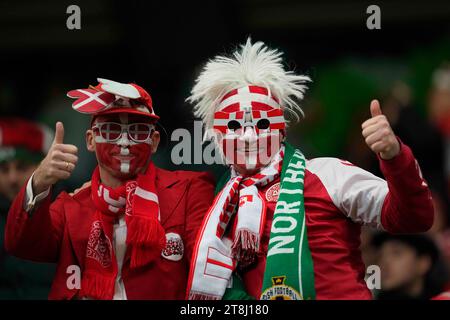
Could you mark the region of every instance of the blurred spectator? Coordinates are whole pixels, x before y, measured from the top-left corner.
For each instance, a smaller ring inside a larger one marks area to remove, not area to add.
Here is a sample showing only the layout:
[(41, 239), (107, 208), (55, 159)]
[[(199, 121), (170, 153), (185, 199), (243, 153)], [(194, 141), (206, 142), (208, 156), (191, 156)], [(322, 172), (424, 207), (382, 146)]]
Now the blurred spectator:
[(4, 239), (4, 229), (10, 204), (20, 190), (25, 184), (36, 168), (46, 153), (53, 139), (53, 132), (48, 128), (23, 119), (15, 118), (0, 118), (0, 299), (46, 299), (49, 291), (54, 270), (54, 266), (47, 264), (41, 264), (29, 262), (8, 255), (5, 251), (3, 243)]
[[(388, 119), (394, 131), (402, 140), (406, 144), (411, 147), (419, 163), (424, 176), (434, 193), (439, 193), (444, 200), (448, 199), (446, 183), (444, 178), (445, 174), (445, 170), (444, 141), (441, 134), (432, 123), (427, 121), (417, 110), (412, 103), (412, 94), (409, 87), (404, 82), (396, 82), (388, 94), (382, 99), (381, 106), (384, 114)], [(361, 132), (360, 126), (354, 128), (349, 136), (348, 151), (347, 149), (348, 160), (378, 175), (382, 174), (378, 167), (378, 162), (376, 158), (372, 156), (370, 150), (366, 147), (360, 134), (356, 135), (356, 131)], [(358, 115), (354, 123), (360, 123), (359, 117), (363, 119), (364, 115)]]
[(447, 181), (447, 197), (450, 197), (450, 65), (446, 64), (434, 72), (432, 78), (432, 84), (428, 98), (428, 111), (430, 120), (440, 132), (444, 140), (445, 156), (445, 170)]
[[(432, 193), (435, 211), (435, 219), (433, 228), (430, 232), (434, 235), (444, 232), (447, 228), (447, 224), (450, 220), (449, 203), (449, 195), (445, 176), (446, 166), (450, 160), (446, 160), (445, 152), (445, 138), (444, 121), (438, 120), (427, 121), (412, 107), (410, 90), (405, 84), (399, 83), (393, 87), (391, 95), (386, 98), (384, 105), (384, 111), (392, 124), (395, 131), (402, 139), (405, 143), (411, 146), (418, 161), (419, 161), (423, 174), (429, 185)], [(450, 81), (449, 84), (448, 92), (444, 93), (436, 91), (437, 85), (433, 85), (430, 96), (436, 96), (429, 101), (437, 99), (437, 95), (448, 95), (448, 109), (450, 112)], [(435, 119), (443, 117), (434, 115), (436, 112), (430, 110), (430, 117)], [(439, 108), (433, 105), (437, 102), (430, 102), (429, 106), (429, 110)], [(444, 108), (443, 104), (444, 98), (439, 98), (440, 109)], [(448, 124), (450, 127), (450, 120)]]
[(378, 250), (378, 264), (381, 270), (381, 289), (377, 295), (377, 299), (382, 300), (413, 299), (428, 300), (442, 292), (448, 279), (448, 275), (443, 267), (442, 261), (439, 258), (439, 253), (438, 249), (431, 238), (423, 234), (405, 235), (393, 235), (383, 232), (374, 236), (373, 240), (373, 244)]
[(366, 226), (361, 226), (361, 240), (360, 249), (362, 254), (362, 258), (366, 268), (371, 265), (377, 265), (377, 251), (373, 244), (373, 236), (379, 232), (377, 229)]
[[(439, 249), (442, 257), (447, 267), (447, 271), (450, 272), (450, 233), (448, 213), (448, 207), (444, 200), (441, 196), (441, 194), (435, 193), (433, 195), (433, 204), (435, 211), (435, 216), (434, 223), (432, 227), (427, 233), (433, 238)], [(450, 280), (447, 285), (447, 286), (450, 291)]]
[[(407, 85), (401, 82), (396, 82), (390, 92), (382, 101), (383, 112), (388, 119), (397, 135), (407, 144), (411, 147), (421, 167), (422, 172), (430, 187), (432, 193), (435, 212), (435, 217), (433, 226), (429, 233), (437, 245), (446, 264), (447, 269), (442, 265), (443, 272), (449, 272), (450, 260), (450, 229), (448, 228), (450, 220), (449, 203), (447, 184), (445, 177), (445, 155), (443, 131), (433, 124), (439, 123), (443, 129), (443, 121), (428, 121), (413, 107), (411, 90)], [(365, 145), (359, 134), (359, 126), (354, 128), (349, 137), (348, 149), (347, 154), (350, 161), (376, 174), (381, 175), (377, 160), (372, 156), (371, 152)], [(363, 230), (361, 248), (364, 260), (367, 265), (373, 264), (374, 257), (373, 248), (369, 243), (373, 233), (371, 230)], [(437, 94), (440, 94), (439, 100), (441, 110), (446, 93), (432, 89), (430, 96), (435, 94), (432, 104), (437, 104)], [(433, 110), (438, 108), (434, 105)], [(360, 123), (359, 119), (355, 123)]]
[[(362, 259), (367, 270), (369, 266), (376, 265), (378, 264), (377, 255), (377, 250), (373, 244), (373, 236), (379, 232), (377, 229), (366, 226), (361, 226), (361, 241), (360, 248)], [(377, 293), (377, 288), (368, 286), (371, 291), (373, 297), (375, 297)], [(370, 272), (366, 272), (365, 278), (366, 282), (368, 281), (370, 276), (371, 276)]]

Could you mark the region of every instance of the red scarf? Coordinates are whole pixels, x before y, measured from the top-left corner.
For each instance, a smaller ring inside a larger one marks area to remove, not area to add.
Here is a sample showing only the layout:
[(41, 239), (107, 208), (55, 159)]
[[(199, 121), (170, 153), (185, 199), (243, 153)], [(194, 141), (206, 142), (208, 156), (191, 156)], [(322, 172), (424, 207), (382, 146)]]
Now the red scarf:
[(92, 225), (87, 246), (85, 266), (82, 276), (80, 296), (96, 299), (112, 299), (114, 295), (115, 285), (118, 269), (113, 246), (113, 226), (124, 213), (127, 227), (127, 236), (126, 240), (127, 250), (131, 250), (131, 257), (130, 268), (136, 268), (141, 267), (157, 259), (165, 245), (165, 232), (159, 221), (159, 207), (155, 184), (155, 167), (151, 162), (145, 174), (139, 175), (136, 181), (129, 181), (125, 184), (115, 189), (107, 187), (100, 182), (99, 168), (95, 168), (92, 178), (92, 198), (96, 208), (96, 218)]

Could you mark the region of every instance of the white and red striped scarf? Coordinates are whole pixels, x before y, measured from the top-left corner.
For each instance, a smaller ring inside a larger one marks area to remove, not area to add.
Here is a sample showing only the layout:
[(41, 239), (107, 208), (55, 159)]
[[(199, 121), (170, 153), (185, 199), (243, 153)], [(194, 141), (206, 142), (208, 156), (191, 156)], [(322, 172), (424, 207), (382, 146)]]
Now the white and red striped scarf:
[(125, 184), (115, 189), (107, 187), (100, 182), (99, 168), (95, 168), (92, 178), (92, 189), (91, 196), (97, 210), (95, 219), (92, 225), (87, 246), (85, 264), (82, 276), (80, 296), (96, 299), (112, 299), (118, 270), (114, 249), (112, 244), (113, 234), (113, 226), (124, 213), (127, 227), (127, 236), (126, 241), (127, 247), (131, 249), (131, 255), (130, 268), (136, 268), (146, 265), (159, 257), (165, 245), (165, 232), (159, 221), (159, 207), (155, 184), (155, 177), (156, 171), (154, 166), (151, 162), (145, 174), (139, 175), (136, 181), (129, 181)]
[(241, 176), (232, 169), (231, 178), (220, 193), (216, 197), (203, 222), (202, 227), (197, 239), (191, 264), (187, 293), (187, 299), (221, 299), (229, 283), (232, 273), (238, 264), (243, 267), (252, 263), (260, 249), (260, 240), (264, 229), (266, 211), (264, 199), (258, 194), (258, 188), (265, 186), (278, 178), (281, 173), (284, 148), (283, 146), (276, 156), (272, 159), (271, 163), (255, 175), (246, 177)]

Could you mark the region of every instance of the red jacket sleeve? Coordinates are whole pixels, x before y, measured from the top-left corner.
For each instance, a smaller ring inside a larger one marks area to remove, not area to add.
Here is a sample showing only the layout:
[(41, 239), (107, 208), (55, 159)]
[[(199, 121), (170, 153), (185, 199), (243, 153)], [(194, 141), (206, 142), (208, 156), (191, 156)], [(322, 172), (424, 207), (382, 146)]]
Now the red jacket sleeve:
[(383, 174), (387, 181), (389, 190), (382, 207), (381, 218), (381, 224), (386, 231), (393, 233), (409, 233), (424, 232), (431, 228), (434, 218), (434, 210), (432, 200), (431, 193), (426, 182), (422, 176), (419, 165), (410, 148), (399, 140), (401, 149), (400, 153), (395, 158), (388, 160), (384, 160), (380, 158), (380, 167)]
[(189, 265), (190, 263), (195, 244), (198, 232), (201, 227), (203, 219), (212, 203), (214, 198), (214, 178), (208, 173), (202, 173), (194, 178), (191, 183), (187, 195), (187, 211), (185, 217), (186, 221), (185, 222), (185, 252)]
[(54, 203), (51, 203), (50, 195), (40, 203), (29, 213), (24, 210), (23, 205), (26, 194), (26, 184), (16, 197), (11, 206), (8, 215), (5, 230), (5, 249), (12, 255), (24, 259), (40, 262), (56, 262), (58, 258), (60, 245), (63, 236), (65, 220), (64, 219), (63, 202), (60, 198), (56, 199)]

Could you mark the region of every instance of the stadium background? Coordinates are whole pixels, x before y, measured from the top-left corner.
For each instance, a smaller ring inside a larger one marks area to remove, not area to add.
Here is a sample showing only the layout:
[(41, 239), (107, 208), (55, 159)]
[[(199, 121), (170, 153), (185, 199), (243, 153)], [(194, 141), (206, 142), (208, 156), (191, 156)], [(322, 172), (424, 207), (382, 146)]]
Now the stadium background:
[[(448, 220), (448, 158), (445, 147), (446, 136), (434, 127), (430, 119), (429, 101), (433, 72), (450, 60), (450, 1), (379, 1), (375, 2), (318, 0), (312, 1), (278, 0), (179, 1), (47, 1), (37, 2), (29, 0), (15, 1), (1, 0), (0, 5), (0, 117), (19, 116), (42, 122), (53, 128), (57, 120), (63, 121), (66, 131), (65, 142), (77, 145), (80, 151), (80, 162), (71, 178), (60, 185), (59, 189), (74, 189), (90, 178), (96, 159), (84, 149), (84, 131), (89, 125), (89, 118), (72, 111), (70, 99), (64, 95), (69, 90), (95, 84), (98, 77), (124, 82), (134, 81), (147, 89), (152, 96), (156, 113), (161, 116), (161, 124), (169, 134), (176, 128), (186, 128), (192, 131), (193, 117), (185, 100), (203, 63), (216, 54), (230, 52), (250, 35), (254, 41), (262, 41), (283, 51), (288, 66), (308, 75), (313, 79), (303, 104), (307, 118), (291, 126), (289, 140), (303, 149), (307, 157), (330, 156), (344, 158), (379, 175), (375, 157), (365, 145), (360, 133), (360, 125), (369, 115), (369, 103), (372, 98), (381, 98), (383, 108), (404, 141), (412, 146), (434, 193), (441, 203), (441, 214)], [(66, 7), (76, 3), (81, 9), (81, 30), (67, 30), (66, 25)], [(366, 26), (366, 9), (372, 3), (381, 7), (381, 30), (368, 30)], [(170, 161), (170, 141), (165, 142), (155, 160), (164, 168), (176, 168)], [(224, 170), (221, 166), (189, 165), (183, 169), (212, 170), (217, 176)]]

